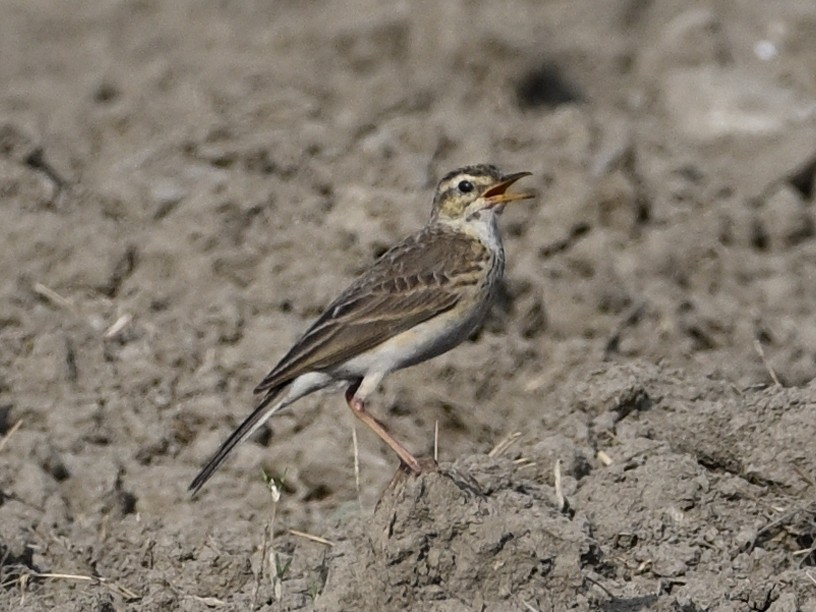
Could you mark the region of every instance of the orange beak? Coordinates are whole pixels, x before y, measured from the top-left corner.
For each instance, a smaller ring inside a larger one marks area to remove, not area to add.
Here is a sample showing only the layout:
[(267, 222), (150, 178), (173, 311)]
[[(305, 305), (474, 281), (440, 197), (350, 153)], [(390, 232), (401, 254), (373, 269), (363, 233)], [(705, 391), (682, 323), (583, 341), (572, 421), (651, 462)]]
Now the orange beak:
[(523, 177), (531, 175), (531, 172), (520, 172), (505, 176), (501, 182), (489, 188), (481, 196), (486, 200), (489, 208), (506, 204), (510, 202), (533, 198), (536, 196), (531, 193), (505, 193), (510, 186)]

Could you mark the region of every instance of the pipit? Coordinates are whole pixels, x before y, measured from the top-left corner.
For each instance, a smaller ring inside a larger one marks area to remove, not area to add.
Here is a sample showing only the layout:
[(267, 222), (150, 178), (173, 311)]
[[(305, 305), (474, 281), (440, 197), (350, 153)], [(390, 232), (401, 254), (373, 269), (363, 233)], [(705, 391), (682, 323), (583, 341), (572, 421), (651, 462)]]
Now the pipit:
[(263, 396), (254, 410), (224, 442), (191, 483), (190, 490), (197, 493), (235, 447), (248, 438), (275, 413), (307, 395), (330, 386), (347, 385), (346, 400), (354, 415), (391, 447), (411, 473), (420, 473), (421, 463), (366, 410), (366, 400), (389, 372), (414, 365), (450, 350), (469, 336), (485, 317), (504, 272), (504, 251), (496, 219), (508, 203), (534, 197), (528, 193), (507, 193), (507, 188), (530, 172), (503, 174), (493, 165), (475, 165), (456, 170), (443, 177), (436, 188), (430, 220), (425, 227), (392, 247), (335, 299), (254, 390)]

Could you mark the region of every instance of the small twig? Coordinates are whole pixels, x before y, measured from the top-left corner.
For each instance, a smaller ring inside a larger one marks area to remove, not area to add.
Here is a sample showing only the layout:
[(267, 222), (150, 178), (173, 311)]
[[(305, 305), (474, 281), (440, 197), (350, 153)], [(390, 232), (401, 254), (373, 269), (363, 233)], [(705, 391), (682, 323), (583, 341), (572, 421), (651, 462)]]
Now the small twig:
[(128, 313), (125, 313), (118, 318), (104, 333), (103, 337), (106, 339), (112, 338), (119, 334), (133, 319), (132, 315)]
[(325, 538), (297, 530), (293, 529), (289, 529), (288, 533), (294, 536), (302, 538), (322, 544), (331, 547), (335, 546), (335, 543)]
[(36, 578), (61, 579), (95, 582), (103, 582), (103, 579), (88, 575), (71, 574), (63, 573), (43, 573), (35, 572), (30, 574), (32, 576)]
[(353, 451), (354, 469), (355, 483), (358, 505), (361, 512), (363, 511), (363, 506), (361, 492), (361, 490), (359, 456), (358, 442), (356, 430), (356, 423), (352, 423), (352, 433)]
[(117, 583), (108, 582), (103, 582), (109, 589), (123, 597), (128, 600), (134, 600), (141, 599), (141, 595), (136, 592), (129, 589)]
[(776, 387), (783, 387), (779, 380), (774, 370), (767, 359), (765, 354), (764, 349), (759, 339), (754, 339), (753, 343), (755, 350), (761, 359), (766, 370), (768, 372)]
[(500, 440), (496, 444), (488, 453), (488, 457), (495, 457), (499, 456), (503, 453), (515, 443), (519, 440), (522, 435), (522, 432), (512, 432)]
[(58, 573), (46, 573), (32, 572), (28, 574), (33, 578), (54, 579), (60, 579), (84, 581), (105, 586), (105, 587), (129, 600), (134, 600), (142, 598), (139, 594), (119, 584), (102, 577), (76, 574)]
[(185, 596), (202, 603), (208, 607), (222, 607), (227, 605), (226, 602), (215, 597), (207, 596), (209, 597), (202, 597), (194, 595), (187, 595)]
[(805, 574), (814, 584), (815, 586), (816, 584), (816, 577), (808, 571), (806, 571)]
[(434, 433), (434, 448), (433, 457), (435, 462), (438, 462), (438, 451), (439, 429), (439, 420), (435, 420)]
[(258, 584), (267, 564), (270, 568), (274, 565), (274, 572), (270, 572), (272, 586), (275, 598), (280, 601), (282, 593), (282, 577), (278, 573), (277, 563), (273, 563), (273, 559), (277, 561), (277, 554), (274, 548), (274, 527), (277, 509), (277, 505), (281, 498), (281, 491), (275, 478), (262, 470), (262, 474), (272, 499), (272, 506), (270, 518), (265, 527), (261, 566), (257, 579)]
[(24, 605), (27, 592), (30, 575), (28, 574), (23, 574), (19, 579), (21, 595), (20, 604), (22, 606)]
[(596, 454), (597, 459), (606, 467), (610, 466), (613, 462), (613, 460), (604, 450), (599, 450)]
[(32, 286), (32, 290), (38, 295), (39, 295), (55, 305), (70, 310), (74, 311), (74, 305), (72, 301), (56, 292), (56, 291), (38, 282)]
[(557, 459), (554, 465), (554, 477), (555, 489), (559, 512), (564, 512), (568, 506), (566, 498), (563, 491), (563, 487), (561, 469), (561, 460)]
[(14, 424), (5, 434), (0, 441), (0, 451), (2, 451), (6, 445), (13, 434), (22, 426), (23, 420), (19, 418)]
[(605, 587), (599, 582), (595, 580), (591, 577), (590, 576), (586, 576), (586, 580), (597, 586), (606, 593), (609, 597), (614, 599), (616, 596)]

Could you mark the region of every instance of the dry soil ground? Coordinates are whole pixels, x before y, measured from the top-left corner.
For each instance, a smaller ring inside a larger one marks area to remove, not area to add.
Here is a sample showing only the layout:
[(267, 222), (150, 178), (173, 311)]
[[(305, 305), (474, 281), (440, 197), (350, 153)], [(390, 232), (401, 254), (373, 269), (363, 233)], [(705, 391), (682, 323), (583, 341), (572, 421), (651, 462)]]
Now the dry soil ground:
[[(0, 608), (34, 610), (533, 610), (809, 612), (816, 610), (816, 200), (816, 4), (811, 0), (670, 0), (346, 1), (5, 0), (0, 30)], [(441, 471), (416, 478), (395, 478), (395, 457), (367, 431), (359, 430), (359, 486), (352, 451), (353, 418), (339, 395), (308, 398), (245, 445), (194, 501), (185, 492), (199, 465), (251, 408), (251, 389), (324, 305), (388, 244), (425, 223), (434, 182), (448, 169), (473, 162), (494, 162), (508, 171), (531, 170), (538, 199), (509, 209), (502, 219), (508, 254), (507, 285), (483, 330), (455, 352), (389, 378), (371, 408), (417, 453), (432, 453), (436, 423)], [(260, 475), (262, 468), (282, 481), (277, 503)]]

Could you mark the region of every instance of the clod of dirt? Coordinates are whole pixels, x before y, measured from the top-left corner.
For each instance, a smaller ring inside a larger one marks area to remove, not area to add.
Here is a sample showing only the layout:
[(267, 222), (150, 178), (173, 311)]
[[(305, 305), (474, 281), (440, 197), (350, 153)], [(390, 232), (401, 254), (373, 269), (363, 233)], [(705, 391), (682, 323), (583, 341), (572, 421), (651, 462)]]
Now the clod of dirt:
[(373, 609), (495, 609), (508, 606), (520, 609), (529, 604), (538, 609), (564, 606), (580, 597), (583, 585), (582, 568), (598, 561), (600, 555), (585, 519), (570, 519), (558, 511), (554, 491), (531, 480), (511, 461), (475, 456), (415, 477), (398, 475), (383, 495), (367, 528), (367, 536), (345, 542), (330, 569), (325, 589), (317, 601), (318, 609), (350, 609), (364, 600)]

